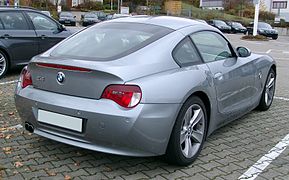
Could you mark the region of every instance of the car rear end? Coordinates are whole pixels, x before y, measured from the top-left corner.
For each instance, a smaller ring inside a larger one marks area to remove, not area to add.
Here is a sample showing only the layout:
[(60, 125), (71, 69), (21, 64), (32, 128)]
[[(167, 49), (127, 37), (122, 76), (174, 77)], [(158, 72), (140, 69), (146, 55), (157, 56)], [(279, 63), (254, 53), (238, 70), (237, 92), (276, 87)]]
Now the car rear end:
[[(119, 44), (115, 44), (116, 50), (112, 46), (108, 53), (103, 53), (101, 57), (91, 58), (89, 48), (78, 50), (88, 55), (84, 57), (78, 55), (77, 49), (66, 57), (65, 48), (68, 42), (71, 46), (66, 48), (67, 52), (74, 48), (74, 40), (82, 45), (77, 37), (60, 45), (41, 56), (35, 57), (22, 72), (20, 80), (16, 88), (15, 99), (17, 109), (26, 129), (39, 135), (61, 142), (88, 149), (109, 153), (133, 156), (151, 156), (164, 154), (174, 120), (179, 108), (179, 104), (166, 104), (145, 103), (144, 98), (145, 94), (142, 89), (142, 84), (135, 84), (133, 80), (178, 67), (173, 61), (165, 64), (159, 62), (162, 54), (170, 54), (165, 52), (155, 55), (155, 63), (146, 59), (153, 54), (154, 48), (161, 48), (159, 43), (157, 46), (155, 42), (173, 31), (156, 27), (149, 32), (155, 32), (156, 36), (152, 35), (153, 39), (149, 37), (147, 32), (136, 38), (140, 38), (140, 48), (136, 43), (134, 47), (124, 52), (119, 51)], [(98, 30), (102, 33), (112, 30), (117, 34), (119, 24), (113, 24), (110, 29)], [(161, 39), (167, 43), (178, 38), (175, 34), (170, 34), (171, 39), (167, 40)], [(136, 24), (133, 31), (149, 28)], [(144, 54), (149, 53), (146, 57), (141, 57), (135, 54)], [(129, 33), (120, 32), (123, 39), (125, 34), (133, 34)], [(95, 36), (95, 40), (99, 41), (100, 36)], [(93, 39), (88, 34), (84, 34), (89, 39)], [(93, 32), (94, 26), (89, 29)], [(106, 42), (100, 42), (103, 46)], [(148, 71), (146, 67), (151, 67)], [(154, 44), (153, 49), (150, 45)]]
[(59, 19), (59, 23), (64, 24), (62, 25), (66, 25), (75, 26), (76, 24), (76, 20), (72, 14), (68, 12), (62, 12), (61, 14), (60, 12)]
[[(17, 109), (24, 123), (26, 130), (54, 140), (89, 149), (103, 151), (110, 153), (137, 156), (141, 155), (145, 156), (150, 154), (142, 151), (141, 148), (134, 148), (131, 143), (127, 138), (135, 123), (143, 111), (144, 105), (139, 104), (142, 93), (139, 87), (134, 85), (125, 85), (121, 79), (115, 76), (99, 71), (91, 71), (69, 66), (69, 70), (66, 66), (58, 65), (54, 68), (47, 64), (35, 63), (31, 63), (28, 68), (23, 70), (21, 77), (21, 81), (17, 86), (15, 101), (16, 101)], [(61, 85), (58, 79), (59, 72), (66, 76), (65, 82)], [(114, 150), (114, 146), (123, 147)], [(46, 86), (45, 80), (50, 83)], [(51, 76), (42, 74), (52, 74)], [(148, 112), (150, 108), (146, 106)]]
[(277, 39), (278, 37), (278, 32), (276, 30), (272, 29), (258, 29), (258, 34), (261, 35), (265, 36), (266, 37), (270, 37), (274, 39)]

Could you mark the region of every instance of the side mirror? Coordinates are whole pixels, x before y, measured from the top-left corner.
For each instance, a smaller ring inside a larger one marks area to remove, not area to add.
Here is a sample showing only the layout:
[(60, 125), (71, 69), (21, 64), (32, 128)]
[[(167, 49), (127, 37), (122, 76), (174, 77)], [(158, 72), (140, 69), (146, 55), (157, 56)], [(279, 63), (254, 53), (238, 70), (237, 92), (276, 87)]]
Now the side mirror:
[(236, 48), (239, 57), (249, 57), (251, 54), (251, 52), (248, 48), (244, 47), (237, 47), (237, 50)]
[(76, 18), (76, 16), (73, 17)]

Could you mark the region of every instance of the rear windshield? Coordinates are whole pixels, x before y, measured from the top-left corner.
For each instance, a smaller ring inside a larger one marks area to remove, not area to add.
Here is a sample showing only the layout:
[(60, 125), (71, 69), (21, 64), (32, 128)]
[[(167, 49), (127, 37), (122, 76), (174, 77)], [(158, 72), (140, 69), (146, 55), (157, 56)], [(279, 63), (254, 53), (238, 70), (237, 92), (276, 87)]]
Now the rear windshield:
[(91, 13), (89, 14), (85, 14), (84, 17), (87, 18), (97, 18), (97, 15)]
[(242, 24), (235, 22), (233, 22), (232, 25), (233, 27), (242, 28), (243, 27)]
[(227, 26), (227, 25), (224, 21), (216, 20), (215, 19), (215, 24), (218, 25)]
[(52, 51), (51, 56), (68, 58), (89, 60), (100, 61), (104, 61), (113, 60), (127, 55), (138, 50), (162, 37), (173, 31), (173, 30), (163, 27), (152, 25), (136, 23), (117, 23), (110, 22), (106, 23), (100, 23), (85, 30), (68, 39), (62, 43), (56, 48)]
[(268, 23), (259, 22), (258, 24), (258, 28), (261, 28), (272, 29), (271, 25), (267, 24)]
[(60, 12), (60, 17), (73, 17), (73, 15), (71, 13), (67, 12), (62, 12), (61, 14)]

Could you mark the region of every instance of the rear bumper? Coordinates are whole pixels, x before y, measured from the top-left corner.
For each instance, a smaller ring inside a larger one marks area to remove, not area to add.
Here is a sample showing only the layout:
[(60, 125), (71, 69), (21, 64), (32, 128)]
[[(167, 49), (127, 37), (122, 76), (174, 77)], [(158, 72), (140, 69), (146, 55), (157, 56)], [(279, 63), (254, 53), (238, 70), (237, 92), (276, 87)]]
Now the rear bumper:
[[(154, 156), (164, 154), (167, 146), (180, 104), (140, 104), (136, 107), (129, 110), (121, 108), (115, 103), (109, 100), (102, 99), (98, 100), (76, 97), (39, 90), (32, 87), (27, 87), (23, 89), (18, 85), (16, 89), (15, 100), (17, 109), (22, 121), (31, 123), (35, 128), (34, 132), (39, 135), (64, 143), (79, 147), (102, 152), (121, 155), (136, 156)], [(81, 133), (42, 123), (37, 120), (39, 109), (81, 118), (84, 120), (83, 129)]]
[(65, 20), (61, 20), (58, 22), (64, 25), (71, 25), (73, 26), (77, 23), (74, 21), (69, 21), (71, 20), (63, 21)]
[(91, 22), (87, 21), (89, 22), (83, 22), (82, 25), (85, 26), (89, 26), (97, 23), (95, 22)]
[(231, 33), (231, 29), (219, 29), (221, 32), (226, 33)]
[(270, 38), (278, 37), (278, 34), (274, 34), (264, 33), (259, 32), (259, 34), (264, 36), (267, 37), (272, 37)]
[(238, 33), (245, 33), (243, 34), (247, 33), (247, 29), (239, 29), (237, 30), (236, 29), (232, 30), (233, 32)]

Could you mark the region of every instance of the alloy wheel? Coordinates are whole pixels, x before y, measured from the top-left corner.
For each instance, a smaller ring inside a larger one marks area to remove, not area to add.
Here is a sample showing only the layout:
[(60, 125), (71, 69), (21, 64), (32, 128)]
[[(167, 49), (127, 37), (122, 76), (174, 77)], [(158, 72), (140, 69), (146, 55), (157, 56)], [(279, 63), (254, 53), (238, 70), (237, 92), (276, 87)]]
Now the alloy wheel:
[(198, 151), (204, 138), (205, 130), (205, 118), (204, 113), (201, 107), (197, 104), (192, 104), (187, 110), (185, 114), (181, 128), (180, 141), (181, 150), (183, 154), (186, 158), (190, 158), (194, 156)]
[(5, 56), (1, 53), (0, 54), (0, 77), (6, 72), (7, 66), (7, 61)]
[(273, 99), (275, 87), (275, 77), (274, 73), (270, 73), (268, 77), (265, 91), (265, 102), (268, 107), (271, 103)]

